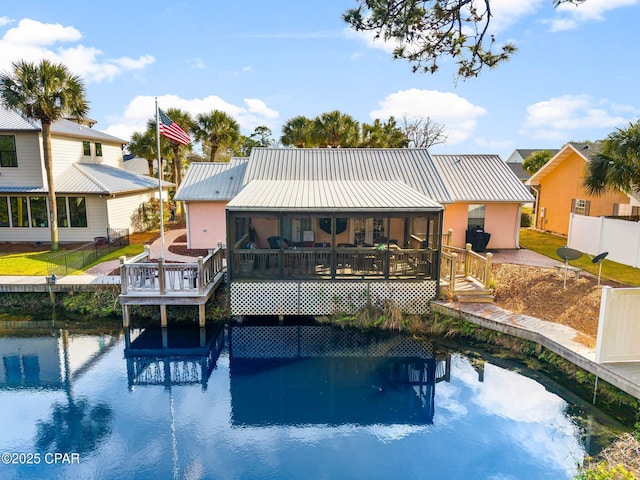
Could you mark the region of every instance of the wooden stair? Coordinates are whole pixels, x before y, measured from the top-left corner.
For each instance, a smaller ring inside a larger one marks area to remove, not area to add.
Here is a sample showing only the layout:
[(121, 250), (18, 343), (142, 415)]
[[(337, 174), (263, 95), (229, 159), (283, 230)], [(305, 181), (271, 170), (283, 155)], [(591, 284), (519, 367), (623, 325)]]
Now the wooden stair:
[(494, 303), (494, 296), (492, 291), (486, 288), (472, 278), (460, 276), (456, 278), (455, 291), (450, 291), (447, 286), (444, 288), (448, 295), (452, 300), (464, 303)]

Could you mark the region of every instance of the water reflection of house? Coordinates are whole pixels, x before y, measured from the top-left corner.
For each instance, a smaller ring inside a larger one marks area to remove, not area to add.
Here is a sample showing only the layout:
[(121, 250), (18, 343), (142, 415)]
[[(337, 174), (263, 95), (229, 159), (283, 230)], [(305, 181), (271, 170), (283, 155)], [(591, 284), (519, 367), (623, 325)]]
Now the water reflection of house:
[(420, 344), (412, 338), (398, 335), (390, 337), (350, 331), (330, 326), (241, 326), (231, 328), (229, 335), (232, 415), (233, 424), (238, 426), (291, 425), (314, 424), (328, 425), (349, 424), (365, 425), (380, 424), (428, 424), (433, 423), (435, 383), (449, 379), (450, 364), (447, 358), (438, 359), (434, 355), (432, 346)]
[(84, 373), (100, 358), (115, 345), (117, 338), (109, 335), (94, 336), (70, 334), (67, 330), (55, 331), (53, 336), (18, 337), (8, 337), (0, 338), (0, 356), (2, 360), (2, 367), (0, 371), (0, 388), (38, 388), (61, 389), (65, 388)]
[(225, 344), (224, 329), (220, 324), (206, 328), (190, 327), (186, 326), (163, 328), (150, 328), (142, 330), (132, 329), (125, 332), (125, 353), (129, 387), (149, 385), (162, 385), (168, 388), (172, 386), (200, 384), (205, 390), (212, 371)]

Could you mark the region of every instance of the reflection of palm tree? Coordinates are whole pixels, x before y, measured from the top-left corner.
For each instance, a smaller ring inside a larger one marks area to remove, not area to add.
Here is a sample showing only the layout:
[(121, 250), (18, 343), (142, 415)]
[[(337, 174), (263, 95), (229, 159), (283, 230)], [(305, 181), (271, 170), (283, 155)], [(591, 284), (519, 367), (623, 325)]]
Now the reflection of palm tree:
[(37, 429), (36, 446), (39, 450), (66, 453), (74, 453), (85, 454), (94, 450), (97, 446), (111, 431), (110, 423), (113, 415), (111, 407), (103, 402), (92, 407), (86, 399), (74, 400), (71, 387), (71, 374), (69, 366), (68, 343), (68, 331), (62, 330), (62, 341), (64, 360), (65, 390), (67, 397), (67, 406), (60, 403), (54, 404), (50, 422), (38, 422)]
[(107, 404), (101, 403), (92, 407), (86, 399), (75, 401), (68, 395), (69, 405), (58, 403), (54, 404), (50, 422), (38, 422), (36, 446), (39, 450), (85, 454), (94, 450), (97, 446), (111, 431), (110, 423), (113, 415), (111, 408)]

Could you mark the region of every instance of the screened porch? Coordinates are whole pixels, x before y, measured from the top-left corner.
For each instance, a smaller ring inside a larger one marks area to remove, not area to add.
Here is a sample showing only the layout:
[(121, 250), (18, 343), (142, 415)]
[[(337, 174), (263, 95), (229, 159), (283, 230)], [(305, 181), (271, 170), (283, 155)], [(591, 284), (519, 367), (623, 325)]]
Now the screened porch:
[(439, 271), (439, 254), (441, 234), (441, 211), (431, 212), (373, 212), (369, 213), (347, 212), (334, 213), (272, 212), (233, 212), (228, 212), (228, 226), (229, 238), (227, 262), (228, 274), (231, 281), (245, 280), (336, 279), (412, 279), (435, 280)]

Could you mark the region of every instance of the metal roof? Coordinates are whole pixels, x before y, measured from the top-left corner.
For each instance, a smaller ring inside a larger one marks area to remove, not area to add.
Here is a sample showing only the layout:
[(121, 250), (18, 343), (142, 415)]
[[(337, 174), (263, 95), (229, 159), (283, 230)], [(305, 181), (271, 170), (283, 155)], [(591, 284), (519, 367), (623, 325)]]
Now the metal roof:
[(7, 130), (29, 130), (38, 131), (40, 130), (40, 126), (26, 119), (16, 112), (0, 106), (0, 130), (4, 131)]
[(38, 194), (38, 193), (42, 194), (47, 193), (47, 189), (41, 186), (8, 186), (0, 186), (0, 193), (9, 194)]
[(442, 206), (414, 189), (399, 181), (361, 180), (270, 180), (252, 180), (227, 206), (228, 210), (293, 211), (336, 212), (335, 211), (361, 212), (393, 210), (422, 212), (443, 210)]
[[(91, 163), (83, 163), (77, 162), (65, 169), (55, 180), (55, 188), (58, 193), (110, 194), (127, 193), (150, 190), (158, 187), (158, 180), (153, 178), (106, 165)], [(163, 189), (172, 186), (170, 182), (163, 182)]]
[[(62, 135), (91, 140), (95, 140), (112, 143), (123, 144), (128, 143), (127, 141), (108, 134), (66, 119), (61, 119), (51, 124), (51, 130), (52, 134)], [(26, 119), (20, 114), (14, 111), (0, 106), (0, 131), (16, 131), (25, 130), (37, 132), (41, 132), (41, 125), (37, 122)]]
[(108, 134), (66, 119), (62, 119), (52, 123), (51, 130), (52, 134), (77, 137), (80, 138), (120, 144), (125, 144), (129, 142), (119, 138)]
[(401, 182), (427, 197), (441, 203), (451, 203), (452, 199), (426, 149), (313, 148), (309, 149), (287, 148), (253, 148), (244, 179), (244, 185), (256, 180), (338, 181), (394, 181)]
[(235, 197), (242, 188), (244, 177), (248, 162), (248, 158), (232, 158), (230, 162), (192, 162), (174, 197), (174, 200), (187, 201), (206, 201), (229, 200)]
[(561, 149), (544, 165), (526, 181), (526, 185), (538, 185), (541, 179), (543, 178), (569, 157), (576, 154), (586, 162), (589, 162), (591, 158), (601, 152), (602, 148), (600, 142), (590, 143), (592, 142), (569, 142)]
[(492, 202), (531, 202), (535, 200), (528, 190), (500, 157), (496, 155), (431, 155), (437, 170), (437, 174), (441, 177), (453, 201)]

